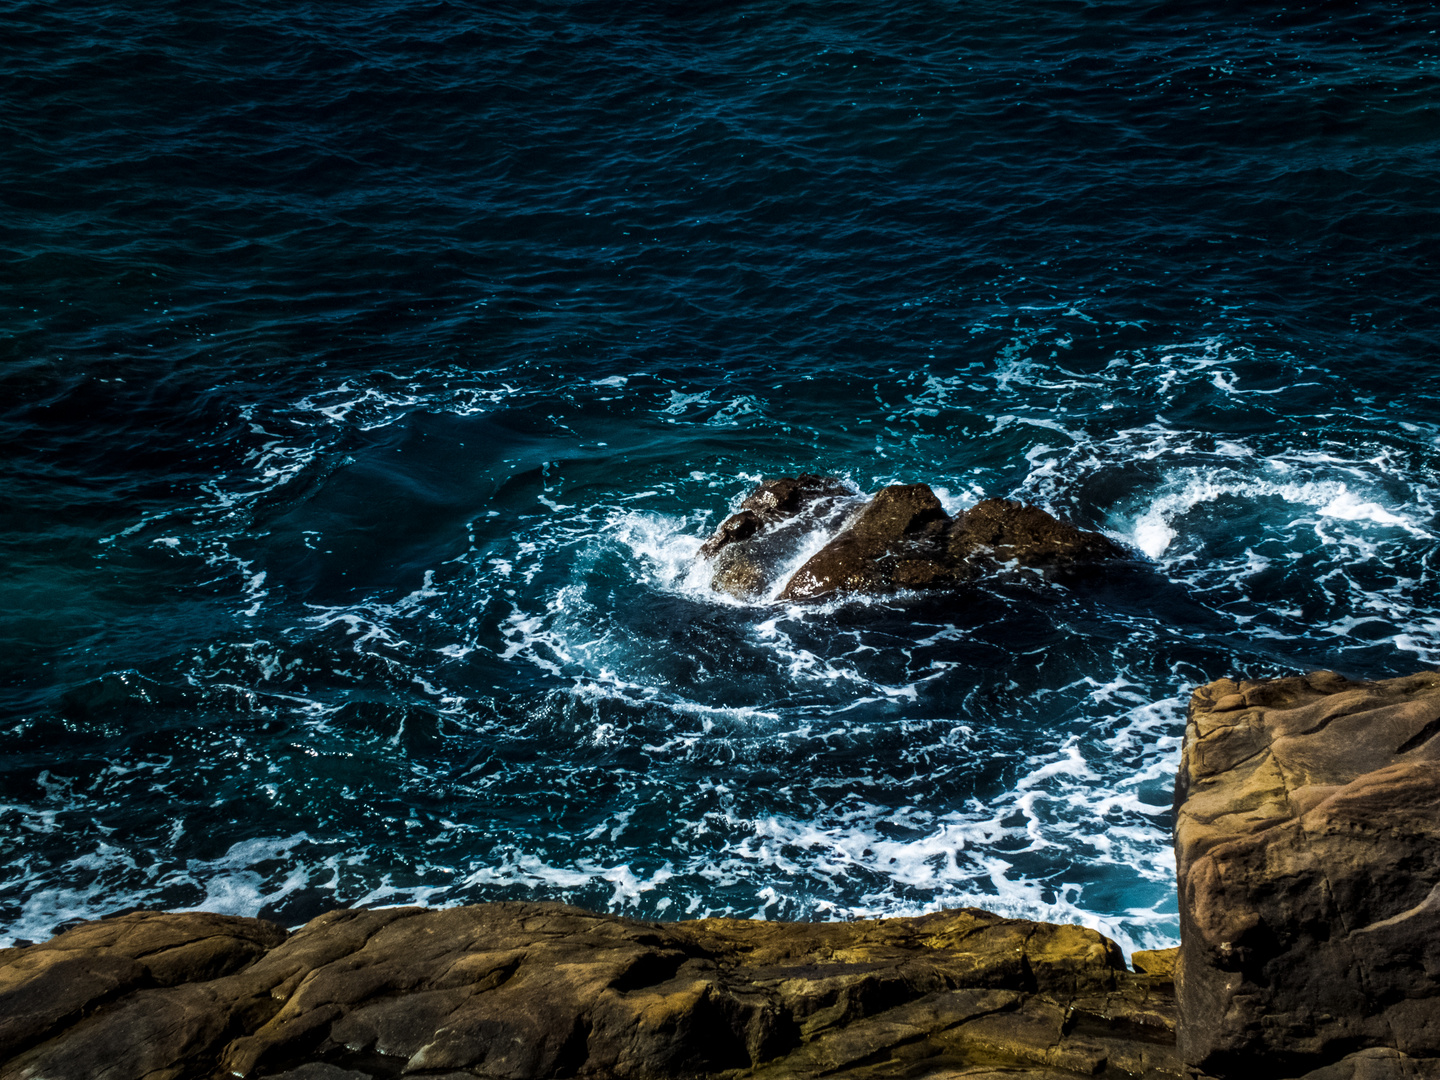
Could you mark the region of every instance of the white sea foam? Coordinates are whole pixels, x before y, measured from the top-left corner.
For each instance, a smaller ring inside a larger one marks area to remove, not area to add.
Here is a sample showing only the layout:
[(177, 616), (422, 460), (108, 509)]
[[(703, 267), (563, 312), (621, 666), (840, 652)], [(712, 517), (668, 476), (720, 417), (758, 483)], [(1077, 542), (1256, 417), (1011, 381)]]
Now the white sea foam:
[[(559, 464), (547, 464), (526, 515), (489, 526), (478, 510), (467, 545), (403, 596), (372, 595), (296, 611), (276, 573), (254, 559), (246, 530), (257, 499), (285, 496), (322, 475), (335, 436), (384, 428), (416, 411), (485, 412), (532, 393), (515, 381), (444, 377), (347, 383), (306, 396), (289, 415), (250, 414), (250, 453), (242, 468), (213, 479), (187, 513), (145, 519), (109, 538), (204, 562), (236, 584), (239, 611), (265, 625), (196, 657), (192, 684), (242, 695), (247, 707), (352, 749), (338, 719), (349, 689), (422, 702), (450, 720), (462, 746), (493, 750), (502, 769), (408, 756), (399, 728), (377, 734), (397, 802), (410, 790), (452, 800), (440, 816), (410, 807), (393, 824), (403, 841), (290, 833), (236, 845), (218, 859), (179, 859), (166, 850), (91, 843), (59, 869), (6, 863), (23, 903), (12, 937), (42, 937), (57, 923), (159, 895), (245, 915), (325, 889), (340, 903), (447, 903), (512, 894), (568, 898), (615, 910), (784, 917), (896, 915), (970, 903), (1011, 915), (1090, 924), (1132, 948), (1171, 944), (1177, 931), (1165, 794), (1176, 763), (1185, 688), (1210, 675), (1198, 660), (1154, 668), (1191, 629), (1147, 616), (1099, 612), (1124, 642), (1096, 636), (1094, 655), (1015, 642), (962, 614), (885, 630), (887, 601), (748, 605), (712, 590), (696, 549), (713, 524), (761, 477), (686, 460), (671, 479), (649, 475), (578, 493)], [(1414, 553), (1435, 542), (1436, 482), (1398, 451), (1171, 421), (1202, 392), (1217, 408), (1262, 409), (1275, 397), (1253, 372), (1254, 353), (1217, 337), (1123, 355), (1099, 371), (1071, 363), (1079, 306), (1047, 307), (994, 358), (955, 374), (924, 373), (886, 390), (895, 419), (877, 437), (895, 456), (867, 463), (863, 487), (927, 479), (951, 513), (992, 494), (1022, 497), (1069, 517), (1077, 507), (1249, 641), (1374, 650), (1378, 640), (1427, 664), (1440, 662), (1434, 575)], [(0, 815), (13, 834), (54, 836), (124, 800), (126, 777), (113, 771), (86, 788), (55, 777)], [(649, 420), (698, 429), (745, 426), (770, 407), (765, 397), (688, 386), (647, 393)], [(1007, 461), (978, 475), (944, 425), (966, 408), (989, 418), (967, 429), (976, 458), (1003, 446)], [(551, 827), (556, 805), (585, 807), (588, 788), (606, 790), (605, 804)], [(287, 796), (278, 760), (255, 765), (270, 800)], [(496, 704), (495, 670), (517, 673), (518, 704)], [(1253, 591), (1300, 566), (1304, 583), (1285, 582), (1263, 606)], [(504, 747), (529, 747), (537, 729), (556, 741), (537, 762)], [(632, 379), (613, 377), (592, 384), (608, 403)], [(162, 831), (181, 847), (190, 834), (180, 818)], [(1059, 617), (1045, 633), (1088, 640)], [(791, 569), (828, 539), (814, 531)], [(1056, 587), (1035, 608), (1069, 603)], [(358, 806), (359, 780), (336, 795)]]
[[(1398, 513), (1352, 491), (1345, 481), (1333, 480), (1287, 483), (1261, 478), (1248, 478), (1218, 469), (1188, 469), (1173, 471), (1166, 483), (1167, 492), (1154, 498), (1129, 528), (1132, 544), (1153, 559), (1161, 559), (1177, 536), (1176, 522), (1200, 505), (1228, 498), (1249, 501), (1274, 497), (1298, 507), (1309, 507), (1317, 517), (1401, 528), (1420, 538), (1432, 538), (1415, 514)], [(1345, 542), (1322, 535), (1324, 542)], [(1287, 524), (1294, 525), (1298, 519), (1292, 519)]]

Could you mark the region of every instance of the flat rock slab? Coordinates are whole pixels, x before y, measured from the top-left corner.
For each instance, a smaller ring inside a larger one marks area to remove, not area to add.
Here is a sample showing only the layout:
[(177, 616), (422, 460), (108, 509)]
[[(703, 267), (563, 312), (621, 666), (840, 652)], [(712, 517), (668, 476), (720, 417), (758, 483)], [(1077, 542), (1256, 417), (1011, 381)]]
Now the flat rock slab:
[(1183, 941), (1175, 975), (1181, 1013), (1180, 1046), (1184, 1060), (1218, 1077), (1294, 1076), (1313, 1070), (1326, 1077), (1410, 1076), (1440, 1052), (1440, 672), (1376, 682), (1351, 682), (1330, 671), (1260, 682), (1221, 680), (1198, 689), (1191, 702), (1177, 789), (1176, 857)]
[(500, 903), (442, 910), (411, 908), (331, 912), (291, 934), (259, 920), (208, 915), (140, 913), (82, 926), (45, 943), (0, 954), (0, 1001), (7, 1039), (0, 1080), (177, 1080), (228, 1077), (286, 1080), (353, 1080), (578, 1077), (869, 1077), (1179, 1075), (1170, 978), (1127, 972), (1115, 943), (1087, 929), (1006, 919), (973, 909), (903, 919), (798, 925), (719, 919), (670, 924), (637, 922), (553, 904)]

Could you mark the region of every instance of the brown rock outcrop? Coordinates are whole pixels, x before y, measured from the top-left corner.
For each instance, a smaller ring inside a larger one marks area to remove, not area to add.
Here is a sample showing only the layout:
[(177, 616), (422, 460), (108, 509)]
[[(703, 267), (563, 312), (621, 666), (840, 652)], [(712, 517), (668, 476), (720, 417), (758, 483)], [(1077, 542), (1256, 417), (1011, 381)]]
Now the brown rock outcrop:
[(1219, 1077), (1295, 1076), (1312, 1069), (1317, 1077), (1426, 1076), (1440, 1057), (1440, 737), (1440, 672), (1364, 684), (1321, 671), (1309, 676), (1258, 682), (1217, 681), (1197, 690), (1192, 698), (1177, 789), (1176, 854), (1183, 941), (1176, 976), (1181, 1015), (1180, 1044), (1184, 1060)]
[(802, 553), (803, 546), (814, 529), (837, 530), (847, 513), (863, 500), (853, 489), (837, 478), (805, 474), (764, 481), (742, 501), (740, 510), (726, 519), (700, 549), (699, 557), (713, 561), (712, 587), (745, 600), (760, 599), (778, 585), (784, 568)]
[(810, 559), (792, 576), (779, 596), (783, 600), (807, 600), (835, 592), (868, 593), (890, 592), (902, 587), (925, 588), (957, 580), (955, 572), (962, 568), (946, 557), (946, 535), (952, 523), (932, 490), (924, 484), (890, 486), (881, 490), (850, 519), (840, 533)]
[[(1170, 980), (1126, 972), (1114, 943), (1087, 929), (1005, 919), (970, 909), (914, 918), (820, 924), (784, 924), (718, 919), (672, 924), (643, 923), (550, 904), (501, 903), (444, 910), (408, 909), (330, 912), (291, 935), (258, 920), (208, 916), (138, 914), (83, 926), (44, 944), (0, 955), (8, 1040), (0, 1069), (2, 1080), (178, 1080), (226, 1077), (345, 1080), (583, 1077), (848, 1077), (854, 1080), (915, 1075), (1070, 1077), (1111, 1073), (1178, 1077)], [(64, 964), (98, 972), (105, 962), (121, 973), (79, 980), (77, 993), (57, 996), (55, 980)]]
[(837, 479), (807, 474), (762, 482), (700, 548), (699, 557), (715, 561), (712, 587), (750, 601), (771, 594), (817, 529), (833, 536), (792, 575), (778, 594), (781, 600), (813, 600), (837, 594), (874, 594), (963, 586), (1007, 563), (1045, 571), (1082, 567), (1126, 555), (1120, 547), (1099, 533), (1083, 531), (1033, 506), (1002, 499), (987, 499), (951, 519), (927, 484), (891, 485), (867, 501)]
[[(198, 913), (135, 913), (76, 927), (43, 944), (0, 951), (0, 1080), (346, 1080), (715, 1079), (882, 1080), (1110, 1077), (1341, 1080), (1440, 1080), (1440, 672), (1370, 683), (1322, 673), (1260, 682), (1220, 680), (1194, 692), (1177, 786), (1176, 850), (1182, 931), (1181, 949), (1137, 953), (1128, 972), (1113, 941), (1083, 928), (1010, 920), (974, 909), (851, 923), (784, 924), (720, 919), (665, 924), (598, 915), (557, 904), (498, 903), (442, 910), (407, 908), (329, 912), (292, 934), (264, 921)], [(922, 485), (876, 497), (871, 525), (930, 543), (940, 523)], [(851, 544), (874, 535), (864, 523)]]
[(0, 1060), (4, 1060), (76, 1022), (99, 1007), (143, 989), (172, 987), (182, 983), (215, 980), (250, 964), (287, 938), (284, 929), (263, 922), (195, 912), (174, 914), (138, 913), (124, 918), (81, 925), (41, 946), (6, 951), (0, 958)]
[(1025, 567), (1050, 569), (1090, 564), (1125, 556), (1124, 551), (1102, 534), (1082, 530), (1053, 516), (1037, 507), (1006, 499), (987, 499), (956, 516), (947, 538), (947, 554), (953, 560), (972, 560), (984, 556), (999, 564), (1013, 562)]

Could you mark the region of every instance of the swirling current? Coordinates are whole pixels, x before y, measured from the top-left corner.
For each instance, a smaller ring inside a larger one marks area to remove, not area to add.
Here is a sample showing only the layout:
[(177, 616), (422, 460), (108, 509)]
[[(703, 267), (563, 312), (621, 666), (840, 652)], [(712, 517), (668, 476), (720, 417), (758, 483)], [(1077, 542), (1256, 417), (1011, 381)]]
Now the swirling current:
[[(1440, 259), (1440, 16), (1432, 4), (908, 3), (429, 2), (82, 5), (9, 0), (4, 11), (4, 328), (0, 343), (0, 731), (0, 946), (135, 905), (258, 914), (293, 925), (334, 906), (548, 898), (645, 917), (843, 918), (963, 905), (1100, 927), (1129, 949), (1173, 943), (1177, 930), (1169, 806), (1187, 693), (1201, 681), (1329, 668), (1373, 678), (1440, 665)], [(760, 478), (802, 471), (836, 474), (861, 491), (925, 481), (953, 511), (992, 495), (1025, 499), (1128, 546), (1135, 563), (1095, 582), (1005, 581), (956, 594), (745, 605), (710, 590), (694, 559), (700, 542)]]

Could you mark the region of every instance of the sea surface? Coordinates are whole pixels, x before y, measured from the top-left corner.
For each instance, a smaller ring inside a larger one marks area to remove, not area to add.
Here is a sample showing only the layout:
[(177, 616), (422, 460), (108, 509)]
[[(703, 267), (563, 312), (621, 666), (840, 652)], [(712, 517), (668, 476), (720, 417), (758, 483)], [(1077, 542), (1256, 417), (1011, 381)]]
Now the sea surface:
[[(1131, 950), (1176, 940), (1170, 795), (1189, 690), (1210, 679), (1335, 669), (1361, 679), (1440, 666), (1440, 9), (1427, 2), (1214, 5), (1186, 2), (443, 2), (2, 3), (0, 74), (0, 946), (133, 906), (259, 914), (292, 926), (335, 906), (549, 898), (644, 918), (840, 919), (968, 906), (1101, 928)], [(891, 483), (929, 482), (953, 511), (992, 495), (1024, 499), (1125, 544), (1135, 560), (1094, 582), (1007, 576), (960, 594), (746, 605), (709, 590), (695, 549), (759, 479), (801, 471), (838, 475), (863, 493)]]

